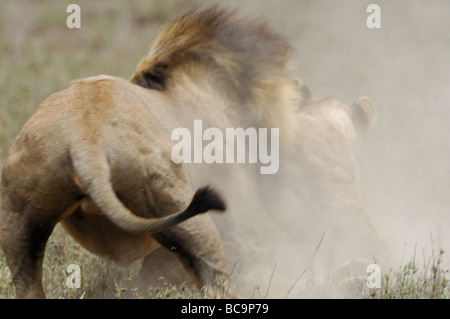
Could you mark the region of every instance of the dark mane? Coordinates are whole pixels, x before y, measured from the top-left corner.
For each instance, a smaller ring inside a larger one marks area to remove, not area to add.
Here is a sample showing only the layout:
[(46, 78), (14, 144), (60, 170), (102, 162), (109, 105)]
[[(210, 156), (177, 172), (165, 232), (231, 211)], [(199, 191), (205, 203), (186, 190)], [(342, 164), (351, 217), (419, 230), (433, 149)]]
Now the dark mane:
[(269, 78), (275, 79), (286, 76), (286, 71), (290, 58), (290, 45), (283, 37), (269, 30), (266, 23), (256, 19), (237, 18), (234, 11), (222, 9), (215, 6), (201, 11), (193, 10), (167, 24), (159, 33), (153, 42), (149, 54), (142, 59), (130, 79), (133, 83), (148, 88), (160, 90), (166, 90), (168, 80), (180, 68), (185, 69), (193, 65), (199, 65), (211, 71), (215, 79), (221, 81), (221, 85), (232, 91), (239, 99), (244, 100), (251, 97), (252, 88), (258, 87)]

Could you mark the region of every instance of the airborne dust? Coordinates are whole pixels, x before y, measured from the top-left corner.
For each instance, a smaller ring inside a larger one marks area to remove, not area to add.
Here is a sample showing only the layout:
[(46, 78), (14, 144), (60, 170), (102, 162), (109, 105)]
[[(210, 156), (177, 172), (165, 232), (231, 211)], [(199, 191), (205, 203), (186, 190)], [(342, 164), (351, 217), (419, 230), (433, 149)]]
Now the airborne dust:
[[(448, 12), (450, 5), (447, 1), (376, 1), (381, 9), (381, 29), (369, 29), (366, 24), (366, 7), (374, 1), (288, 1), (279, 2), (261, 1), (246, 1), (243, 5), (236, 1), (235, 5), (245, 14), (260, 16), (269, 21), (270, 26), (287, 37), (294, 47), (291, 75), (300, 77), (318, 97), (334, 96), (349, 105), (359, 96), (366, 95), (375, 101), (378, 113), (377, 122), (366, 136), (358, 138), (356, 155), (359, 178), (358, 182), (366, 207), (371, 214), (379, 231), (389, 246), (385, 251), (373, 253), (368, 249), (367, 254), (342, 260), (333, 254), (336, 250), (330, 237), (319, 229), (321, 225), (308, 220), (305, 214), (279, 201), (279, 211), (290, 211), (293, 224), (303, 225), (299, 229), (314, 229), (311, 236), (303, 236), (294, 230), (279, 229), (272, 225), (263, 225), (263, 234), (256, 239), (250, 235), (260, 224), (263, 217), (256, 207), (252, 214), (243, 206), (230, 213), (234, 219), (227, 230), (221, 217), (216, 217), (224, 234), (238, 240), (245, 248), (240, 256), (237, 247), (225, 244), (230, 267), (234, 269), (232, 278), (240, 293), (246, 296), (284, 298), (361, 296), (361, 289), (365, 289), (366, 267), (375, 262), (380, 265), (382, 271), (397, 267), (414, 257), (424, 263), (441, 249), (445, 250), (444, 263), (446, 267), (450, 245), (447, 232), (450, 227), (449, 209), (450, 199), (450, 63), (449, 55), (450, 43)], [(348, 275), (362, 278), (358, 289), (345, 281)], [(248, 216), (241, 221), (251, 223), (254, 228), (238, 225), (242, 214)], [(350, 224), (340, 225), (349, 232), (355, 231)], [(255, 261), (249, 268), (244, 267), (247, 261)]]

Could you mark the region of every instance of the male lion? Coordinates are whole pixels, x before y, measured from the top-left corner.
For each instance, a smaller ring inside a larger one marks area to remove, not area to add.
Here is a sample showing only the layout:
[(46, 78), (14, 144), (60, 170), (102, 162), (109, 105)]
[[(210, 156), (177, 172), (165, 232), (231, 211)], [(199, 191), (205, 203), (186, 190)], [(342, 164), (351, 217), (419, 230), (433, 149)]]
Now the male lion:
[[(368, 99), (361, 99), (357, 107), (351, 108), (334, 99), (317, 100), (307, 88), (292, 82), (287, 74), (291, 49), (283, 37), (270, 31), (264, 23), (240, 19), (231, 19), (229, 14), (222, 11), (212, 10), (197, 14), (188, 15), (169, 23), (156, 39), (148, 55), (141, 60), (130, 81), (139, 85), (170, 93), (178, 102), (182, 98), (184, 102), (172, 128), (183, 120), (183, 127), (191, 128), (194, 119), (202, 119), (205, 127), (253, 127), (280, 128), (280, 171), (273, 175), (261, 175), (254, 166), (242, 164), (238, 165), (203, 164), (187, 165), (186, 170), (193, 185), (200, 185), (215, 177), (215, 182), (230, 201), (229, 210), (239, 213), (239, 222), (230, 215), (216, 223), (222, 235), (228, 262), (237, 262), (233, 275), (239, 275), (240, 267), (260, 261), (270, 268), (276, 261), (280, 272), (283, 263), (287, 273), (292, 274), (294, 262), (286, 261), (295, 258), (295, 265), (305, 260), (313, 238), (315, 246), (321, 234), (326, 231), (325, 241), (333, 254), (338, 254), (337, 262), (357, 256), (372, 256), (373, 249), (385, 248), (384, 243), (363, 204), (357, 185), (353, 144), (357, 133), (368, 127), (364, 121), (372, 119), (370, 106), (365, 110), (364, 105), (374, 106)], [(254, 274), (243, 270), (239, 286), (251, 289), (255, 281), (249, 280)], [(154, 256), (149, 255), (145, 261), (154, 262)], [(261, 280), (263, 276), (256, 276), (252, 279)], [(346, 250), (344, 255), (338, 250)]]
[[(99, 255), (125, 265), (139, 258), (151, 259), (151, 252), (160, 245), (176, 255), (199, 285), (207, 285), (212, 295), (224, 291), (223, 282), (229, 275), (218, 232), (209, 215), (191, 216), (212, 209), (224, 210), (224, 205), (218, 194), (208, 188), (202, 188), (193, 196), (191, 189), (212, 181), (230, 199), (227, 209), (241, 213), (238, 218), (224, 219), (220, 224), (222, 235), (231, 249), (246, 247), (253, 254), (268, 241), (276, 245), (280, 230), (275, 234), (274, 222), (282, 213), (279, 208), (272, 209), (262, 203), (259, 189), (264, 183), (258, 169), (249, 165), (179, 165), (171, 160), (171, 132), (177, 127), (192, 128), (195, 119), (202, 119), (204, 126), (222, 129), (233, 127), (254, 127), (279, 128), (283, 172), (302, 164), (297, 155), (296, 142), (304, 133), (297, 117), (299, 105), (307, 105), (307, 100), (287, 76), (291, 49), (285, 38), (269, 30), (266, 24), (257, 20), (236, 18), (233, 12), (214, 7), (202, 11), (194, 10), (168, 23), (154, 40), (149, 53), (141, 60), (129, 81), (112, 76), (102, 75), (73, 81), (64, 89), (45, 100), (21, 131), (9, 151), (3, 170), (0, 221), (0, 242), (11, 270), (18, 297), (43, 297), (41, 274), (45, 244), (55, 225), (60, 222), (81, 245)], [(288, 189), (283, 187), (283, 179), (277, 178), (270, 196), (276, 204)], [(242, 234), (253, 241), (238, 240)], [(291, 235), (281, 228), (286, 237)], [(235, 235), (237, 240), (228, 242)]]

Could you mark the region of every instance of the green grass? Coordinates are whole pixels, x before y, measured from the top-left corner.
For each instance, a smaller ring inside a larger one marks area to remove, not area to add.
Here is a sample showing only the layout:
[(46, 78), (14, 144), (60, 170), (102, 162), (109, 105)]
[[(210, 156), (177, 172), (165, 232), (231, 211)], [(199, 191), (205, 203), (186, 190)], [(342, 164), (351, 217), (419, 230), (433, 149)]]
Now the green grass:
[(449, 270), (442, 265), (444, 251), (440, 250), (437, 256), (432, 256), (421, 264), (416, 260), (415, 254), (409, 262), (400, 266), (397, 270), (390, 269), (387, 273), (383, 274), (381, 288), (377, 289), (370, 289), (365, 297), (377, 299), (447, 299), (450, 297), (449, 292)]

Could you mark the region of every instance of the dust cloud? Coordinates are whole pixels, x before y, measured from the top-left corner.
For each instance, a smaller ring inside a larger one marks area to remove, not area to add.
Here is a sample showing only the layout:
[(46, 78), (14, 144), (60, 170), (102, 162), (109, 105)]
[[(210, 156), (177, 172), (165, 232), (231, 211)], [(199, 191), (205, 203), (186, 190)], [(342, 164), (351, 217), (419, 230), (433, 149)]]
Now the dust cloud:
[[(231, 186), (227, 177), (222, 179), (212, 167), (214, 182), (231, 199), (229, 216), (214, 217), (223, 236), (227, 258), (233, 271), (232, 279), (239, 293), (245, 296), (279, 298), (360, 296), (367, 276), (366, 267), (373, 262), (379, 264), (382, 271), (397, 267), (412, 256), (425, 260), (441, 249), (448, 252), (449, 245), (450, 163), (450, 41), (448, 13), (450, 9), (448, 1), (316, 1), (232, 1), (231, 4), (244, 14), (263, 17), (273, 29), (287, 37), (294, 48), (291, 76), (300, 76), (313, 92), (320, 97), (333, 96), (349, 105), (359, 96), (366, 95), (376, 101), (378, 120), (367, 136), (359, 137), (355, 153), (358, 171), (358, 184), (365, 205), (388, 247), (383, 250), (352, 250), (352, 243), (364, 241), (364, 236), (356, 236), (346, 243), (333, 236), (333, 229), (325, 227), (293, 192), (298, 183), (308, 184), (308, 179), (292, 181), (287, 178), (280, 184), (265, 181), (258, 178), (240, 183), (237, 177)], [(367, 15), (366, 8), (370, 3), (377, 3), (381, 9), (381, 29), (369, 29), (366, 24)], [(262, 202), (249, 202), (245, 196), (262, 185), (266, 186)], [(347, 276), (359, 276), (363, 279), (360, 288), (355, 291), (348, 288), (345, 283)], [(349, 223), (333, 224), (344, 232), (357, 234), (356, 226)]]

